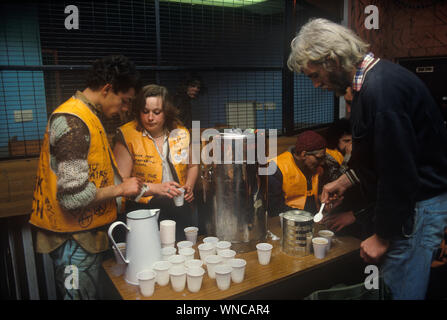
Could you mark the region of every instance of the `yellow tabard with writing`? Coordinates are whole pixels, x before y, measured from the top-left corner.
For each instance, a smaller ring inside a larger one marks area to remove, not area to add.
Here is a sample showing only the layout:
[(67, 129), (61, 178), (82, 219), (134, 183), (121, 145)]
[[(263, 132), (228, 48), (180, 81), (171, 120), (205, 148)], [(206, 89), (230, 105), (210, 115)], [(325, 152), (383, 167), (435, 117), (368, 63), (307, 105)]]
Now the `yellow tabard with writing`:
[[(133, 160), (133, 166), (131, 176), (141, 178), (144, 182), (157, 184), (162, 182), (162, 167), (163, 163), (161, 158), (152, 139), (143, 135), (142, 131), (137, 130), (138, 122), (135, 119), (119, 128), (124, 138), (125, 142)], [(189, 148), (190, 140), (189, 131), (184, 127), (180, 126), (169, 133), (168, 141), (170, 154), (180, 185), (185, 185), (189, 159)], [(139, 203), (148, 203), (153, 196), (141, 197)]]
[(341, 165), (343, 163), (344, 157), (342, 154), (342, 153), (335, 149), (330, 149), (326, 148), (326, 153), (330, 155)]
[[(93, 229), (106, 225), (116, 220), (117, 215), (116, 200), (112, 199), (101, 203), (98, 205), (73, 212), (69, 212), (61, 208), (57, 199), (57, 177), (50, 165), (49, 136), (47, 127), (41, 151), (38, 168), (36, 185), (34, 193), (30, 223), (38, 227), (55, 232), (75, 232)], [(52, 115), (57, 114), (68, 114), (76, 116), (84, 122), (89, 129), (90, 137), (90, 145), (87, 159), (89, 167), (89, 181), (94, 183), (97, 188), (103, 188), (114, 184), (114, 171), (113, 166), (117, 167), (113, 154), (110, 149), (106, 133), (100, 121), (90, 108), (80, 100), (72, 97), (54, 111)]]
[(305, 176), (298, 167), (295, 162), (293, 155), (288, 151), (286, 151), (270, 161), (275, 161), (283, 176), (283, 181), (282, 188), (285, 195), (285, 202), (287, 206), (303, 210), (305, 206), (307, 197), (315, 195), (314, 196), (318, 208), (317, 198), (318, 190), (318, 174), (315, 174), (312, 178), (312, 190), (308, 191), (307, 188), (307, 181)]

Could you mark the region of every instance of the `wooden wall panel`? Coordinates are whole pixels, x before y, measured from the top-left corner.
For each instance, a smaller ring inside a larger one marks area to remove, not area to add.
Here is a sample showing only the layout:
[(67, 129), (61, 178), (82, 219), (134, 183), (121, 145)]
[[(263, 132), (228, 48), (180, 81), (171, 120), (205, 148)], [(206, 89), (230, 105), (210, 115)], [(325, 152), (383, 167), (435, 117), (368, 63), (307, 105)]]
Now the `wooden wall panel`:
[[(433, 5), (431, 1), (393, 0), (351, 0), (349, 3), (350, 15), (350, 27), (357, 32), (360, 37), (371, 44), (371, 49), (377, 56), (393, 60), (404, 57), (447, 56), (447, 1), (440, 1)], [(379, 30), (367, 30), (363, 24), (367, 15), (364, 12), (365, 7), (371, 4), (377, 6), (379, 10)]]

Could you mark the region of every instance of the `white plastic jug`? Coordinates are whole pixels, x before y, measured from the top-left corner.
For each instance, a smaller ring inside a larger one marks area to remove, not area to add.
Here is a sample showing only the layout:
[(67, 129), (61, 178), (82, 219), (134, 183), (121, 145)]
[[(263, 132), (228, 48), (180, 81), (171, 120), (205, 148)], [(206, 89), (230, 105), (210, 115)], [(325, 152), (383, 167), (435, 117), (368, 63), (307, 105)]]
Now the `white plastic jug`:
[(128, 231), (126, 237), (126, 256), (125, 258), (120, 250), (118, 252), (127, 265), (125, 275), (125, 281), (130, 284), (138, 285), (137, 274), (145, 269), (150, 269), (154, 262), (161, 260), (161, 246), (160, 235), (158, 225), (158, 220), (160, 209), (143, 209), (130, 212), (127, 215), (126, 224), (118, 220), (109, 226), (108, 235), (115, 247), (118, 248), (112, 234), (114, 228), (119, 225), (123, 225)]

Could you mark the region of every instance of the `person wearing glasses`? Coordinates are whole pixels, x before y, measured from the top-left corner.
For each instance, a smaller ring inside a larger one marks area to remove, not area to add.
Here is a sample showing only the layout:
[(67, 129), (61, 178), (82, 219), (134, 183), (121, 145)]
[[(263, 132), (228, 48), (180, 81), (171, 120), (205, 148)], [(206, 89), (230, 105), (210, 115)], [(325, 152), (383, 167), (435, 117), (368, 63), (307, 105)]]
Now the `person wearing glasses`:
[(275, 165), (277, 169), (273, 175), (268, 176), (268, 211), (270, 216), (275, 216), (282, 212), (290, 210), (299, 209), (307, 211), (313, 214), (317, 212), (319, 207), (318, 194), (318, 183), (321, 166), (325, 159), (327, 143), (325, 139), (316, 132), (308, 130), (303, 132), (297, 136), (296, 144), (287, 151), (269, 161)]

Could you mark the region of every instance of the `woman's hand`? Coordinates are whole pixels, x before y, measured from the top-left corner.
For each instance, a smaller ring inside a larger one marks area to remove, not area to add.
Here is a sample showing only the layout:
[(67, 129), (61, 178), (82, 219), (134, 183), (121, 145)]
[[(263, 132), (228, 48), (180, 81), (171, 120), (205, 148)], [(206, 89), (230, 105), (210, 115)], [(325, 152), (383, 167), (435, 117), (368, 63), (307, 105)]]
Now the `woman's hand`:
[(185, 195), (184, 200), (190, 203), (194, 200), (194, 196), (193, 189), (194, 191), (194, 186), (187, 184), (186, 183), (183, 187), (185, 190)]
[(154, 184), (151, 186), (153, 194), (156, 195), (171, 198), (171, 199), (175, 197), (176, 196), (181, 195), (181, 191), (177, 190), (177, 189), (181, 187), (177, 182), (173, 181), (170, 181), (159, 184)]
[(136, 177), (132, 177), (128, 178), (124, 178), (122, 183), (118, 185), (118, 189), (119, 189), (117, 197), (118, 196), (131, 197), (136, 196), (140, 193), (143, 183), (141, 179)]

